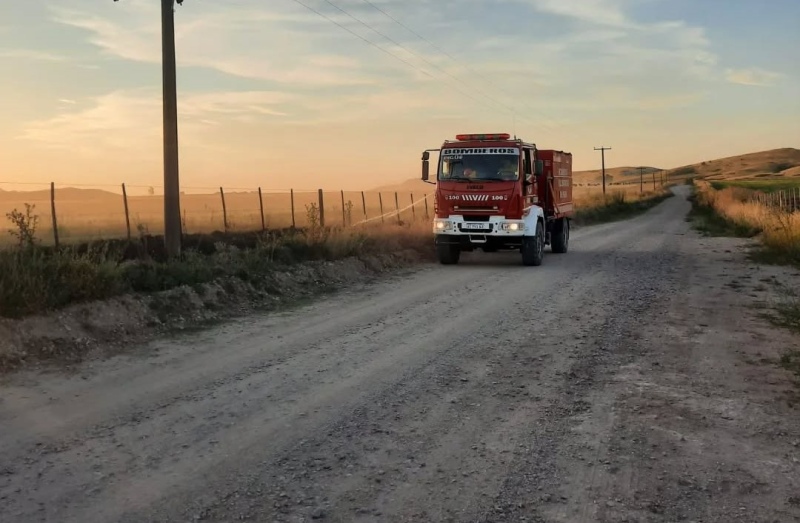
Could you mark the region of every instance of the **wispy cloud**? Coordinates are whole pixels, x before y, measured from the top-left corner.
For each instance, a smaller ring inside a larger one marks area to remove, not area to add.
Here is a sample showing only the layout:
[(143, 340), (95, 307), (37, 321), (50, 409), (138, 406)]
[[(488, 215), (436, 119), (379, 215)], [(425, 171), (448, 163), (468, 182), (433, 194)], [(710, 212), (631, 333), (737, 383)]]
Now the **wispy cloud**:
[(29, 49), (0, 49), (0, 58), (28, 60), (52, 62), (67, 62), (70, 58), (66, 56), (57, 54), (49, 51), (45, 51)]
[[(199, 7), (187, 5), (178, 10), (176, 36), (179, 66), (210, 68), (236, 77), (303, 86), (350, 86), (372, 83), (379, 68), (372, 68), (373, 78), (369, 77), (361, 59), (347, 52), (335, 53), (324, 41), (331, 33), (330, 27), (311, 17), (290, 12), (274, 12), (270, 9), (239, 5), (228, 6), (224, 9), (211, 5)], [(156, 64), (161, 61), (159, 15), (157, 3), (133, 0), (123, 5), (114, 5), (115, 10), (105, 9), (99, 13), (61, 6), (52, 8), (54, 19), (59, 23), (85, 30), (89, 36), (89, 41), (107, 55), (128, 60)]]
[[(160, 94), (148, 90), (119, 91), (98, 97), (83, 108), (76, 109), (74, 100), (60, 100), (71, 107), (54, 117), (29, 123), (18, 138), (23, 140), (35, 142), (47, 147), (71, 151), (84, 156), (99, 156), (107, 154), (111, 150), (135, 150), (140, 147), (156, 150), (153, 146), (161, 139), (162, 109)], [(180, 132), (187, 144), (202, 144), (203, 149), (211, 147), (207, 131), (216, 124), (234, 121), (253, 121), (287, 116), (279, 107), (294, 98), (291, 94), (267, 91), (247, 91), (243, 92), (219, 92), (187, 95), (182, 97), (179, 104)]]
[(761, 69), (755, 68), (749, 68), (747, 69), (727, 69), (725, 74), (728, 81), (735, 84), (751, 86), (757, 86), (764, 87), (773, 85), (784, 76), (782, 74)]
[(561, 0), (521, 0), (529, 3), (540, 11), (576, 19), (594, 24), (610, 26), (623, 27), (633, 25), (623, 10), (626, 4), (631, 4), (630, 0), (572, 0), (568, 2)]

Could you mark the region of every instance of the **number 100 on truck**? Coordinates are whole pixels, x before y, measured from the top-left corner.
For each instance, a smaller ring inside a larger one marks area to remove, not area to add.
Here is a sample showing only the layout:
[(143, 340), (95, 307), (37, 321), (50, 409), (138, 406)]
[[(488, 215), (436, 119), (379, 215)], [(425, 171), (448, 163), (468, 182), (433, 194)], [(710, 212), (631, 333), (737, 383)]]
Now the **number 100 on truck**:
[[(439, 149), (426, 149), (422, 155), (422, 181), (436, 184), (433, 229), (438, 260), (443, 264), (457, 264), (462, 253), (479, 249), (485, 252), (520, 251), (523, 265), (537, 266), (542, 264), (546, 245), (554, 253), (567, 253), (573, 202), (572, 154), (564, 151), (538, 149), (535, 145), (504, 133), (492, 134), (458, 134), (455, 140), (446, 140)], [(434, 182), (429, 181), (431, 152), (439, 152)]]

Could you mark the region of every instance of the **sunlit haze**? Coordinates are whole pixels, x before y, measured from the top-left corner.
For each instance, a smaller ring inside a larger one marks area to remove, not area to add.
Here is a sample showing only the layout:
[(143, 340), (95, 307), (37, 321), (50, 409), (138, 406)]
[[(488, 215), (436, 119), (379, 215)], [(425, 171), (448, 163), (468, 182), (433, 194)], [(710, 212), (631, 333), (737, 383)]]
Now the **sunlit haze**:
[[(181, 183), (187, 188), (228, 186), (240, 188), (361, 190), (418, 177), (420, 152), (462, 132), (511, 132), (542, 147), (572, 151), (576, 169), (598, 169), (601, 157), (592, 147), (608, 145), (607, 165), (650, 165), (666, 168), (720, 157), (773, 148), (797, 146), (800, 129), (799, 1), (793, 0), (507, 0), (301, 0), (318, 14), (293, 0), (188, 0), (176, 7)], [(160, 10), (158, 0), (4, 0), (0, 6), (0, 104), (1, 182), (51, 182), (93, 185), (126, 183), (157, 186), (162, 184)]]

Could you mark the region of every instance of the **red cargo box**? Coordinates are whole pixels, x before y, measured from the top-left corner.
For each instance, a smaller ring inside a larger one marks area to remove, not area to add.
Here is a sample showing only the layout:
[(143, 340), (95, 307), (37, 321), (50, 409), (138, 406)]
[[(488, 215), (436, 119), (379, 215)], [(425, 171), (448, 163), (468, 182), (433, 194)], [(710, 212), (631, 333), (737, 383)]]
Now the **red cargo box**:
[(538, 202), (544, 207), (546, 216), (563, 217), (571, 217), (574, 209), (572, 191), (573, 187), (572, 168), (572, 154), (567, 152), (555, 150), (536, 150), (536, 157), (543, 161), (544, 169), (543, 180), (537, 183)]

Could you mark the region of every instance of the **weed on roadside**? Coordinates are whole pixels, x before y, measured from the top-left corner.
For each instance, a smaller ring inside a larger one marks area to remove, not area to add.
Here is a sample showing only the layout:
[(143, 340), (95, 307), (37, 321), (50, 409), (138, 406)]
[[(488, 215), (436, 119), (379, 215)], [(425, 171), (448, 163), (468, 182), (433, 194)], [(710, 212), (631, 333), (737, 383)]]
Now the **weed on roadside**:
[(775, 313), (772, 319), (773, 323), (778, 326), (790, 329), (800, 334), (800, 301), (796, 298), (789, 302), (783, 303), (775, 307)]

